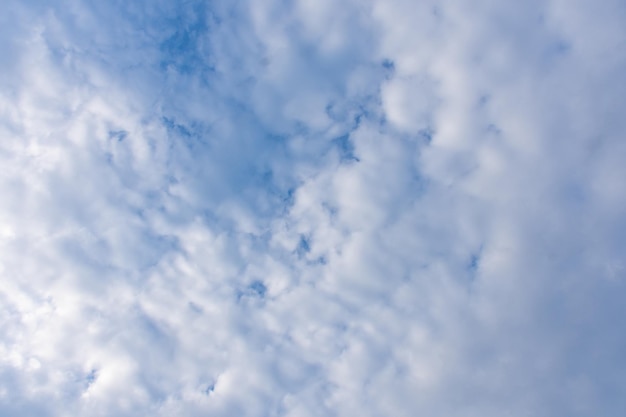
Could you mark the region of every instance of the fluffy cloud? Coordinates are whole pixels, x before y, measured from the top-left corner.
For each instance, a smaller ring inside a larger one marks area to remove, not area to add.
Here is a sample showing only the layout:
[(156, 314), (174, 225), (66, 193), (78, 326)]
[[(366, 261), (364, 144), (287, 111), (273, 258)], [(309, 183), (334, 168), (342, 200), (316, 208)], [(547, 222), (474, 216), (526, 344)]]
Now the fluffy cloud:
[(0, 415), (89, 416), (183, 415), (262, 416), (395, 415), (501, 416), (621, 415), (626, 395), (625, 339), (618, 324), (624, 312), (626, 239), (624, 169), (626, 124), (618, 111), (626, 105), (624, 6), (619, 1), (527, 2), (516, 5), (457, 1), (267, 2), (117, 3), (7, 2), (1, 7), (0, 166)]

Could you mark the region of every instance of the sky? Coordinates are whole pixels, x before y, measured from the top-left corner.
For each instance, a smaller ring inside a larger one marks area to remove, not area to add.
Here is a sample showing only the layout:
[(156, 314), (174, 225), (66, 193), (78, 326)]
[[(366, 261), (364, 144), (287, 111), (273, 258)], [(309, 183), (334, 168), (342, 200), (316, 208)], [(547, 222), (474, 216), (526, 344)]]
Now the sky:
[(626, 402), (626, 53), (626, 3), (622, 0), (530, 0), (521, 2), (488, 0), (261, 0), (167, 1), (3, 0), (0, 11), (0, 416), (401, 417), (528, 417), (625, 416)]

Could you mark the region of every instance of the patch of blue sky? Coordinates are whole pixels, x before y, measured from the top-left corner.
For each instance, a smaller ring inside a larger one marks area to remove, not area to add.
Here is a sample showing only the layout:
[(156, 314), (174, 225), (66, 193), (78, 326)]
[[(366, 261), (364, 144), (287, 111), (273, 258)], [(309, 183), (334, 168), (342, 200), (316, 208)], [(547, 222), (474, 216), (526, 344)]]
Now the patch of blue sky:
[(267, 288), (264, 282), (260, 280), (254, 280), (246, 286), (235, 289), (235, 293), (236, 299), (238, 303), (246, 305), (251, 302), (263, 301), (265, 299), (267, 292)]
[(354, 145), (351, 140), (349, 134), (345, 134), (333, 140), (333, 143), (338, 151), (339, 155), (340, 161), (346, 163), (359, 162), (359, 158), (355, 154), (355, 149)]
[(215, 19), (211, 19), (211, 14), (205, 2), (191, 5), (191, 12), (184, 16), (180, 16), (168, 22), (174, 33), (166, 39), (162, 41), (159, 48), (162, 53), (161, 68), (168, 71), (172, 69), (181, 74), (205, 75), (215, 71), (214, 57), (210, 48), (212, 26), (220, 23)]

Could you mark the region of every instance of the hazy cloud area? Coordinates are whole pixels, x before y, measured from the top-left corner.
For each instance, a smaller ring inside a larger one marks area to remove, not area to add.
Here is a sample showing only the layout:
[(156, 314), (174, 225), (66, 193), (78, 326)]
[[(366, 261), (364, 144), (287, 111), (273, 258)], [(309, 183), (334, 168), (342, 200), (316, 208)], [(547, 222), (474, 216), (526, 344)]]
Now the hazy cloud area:
[(0, 417), (148, 416), (283, 417), (624, 417), (626, 409), (626, 4), (623, 0), (474, 0), (263, 0), (167, 1), (3, 0), (0, 5)]

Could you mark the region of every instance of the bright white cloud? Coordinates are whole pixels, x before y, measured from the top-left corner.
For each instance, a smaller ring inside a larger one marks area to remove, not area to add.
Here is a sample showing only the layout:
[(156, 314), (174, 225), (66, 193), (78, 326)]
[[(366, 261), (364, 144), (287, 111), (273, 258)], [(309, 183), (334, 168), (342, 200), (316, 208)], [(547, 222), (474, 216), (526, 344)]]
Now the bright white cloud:
[(620, 1), (528, 2), (510, 6), (486, 0), (471, 4), (462, 1), (266, 2), (88, 4), (73, 0), (56, 4), (9, 1), (0, 6), (0, 70), (0, 416), (172, 416), (383, 416), (445, 415), (450, 416), (620, 416), (626, 405), (625, 338), (620, 330), (625, 293), (626, 190), (623, 186), (626, 124), (619, 111), (626, 105), (625, 7)]

